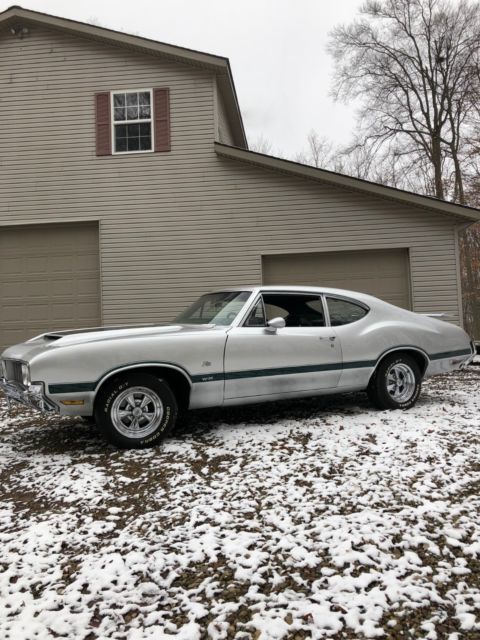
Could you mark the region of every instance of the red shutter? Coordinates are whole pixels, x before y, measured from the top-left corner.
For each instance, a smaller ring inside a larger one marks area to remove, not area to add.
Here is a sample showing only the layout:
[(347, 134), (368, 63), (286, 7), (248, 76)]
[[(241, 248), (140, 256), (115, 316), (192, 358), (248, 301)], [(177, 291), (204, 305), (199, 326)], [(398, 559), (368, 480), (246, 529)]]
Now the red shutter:
[(99, 156), (111, 155), (112, 151), (111, 140), (111, 122), (110, 99), (110, 93), (106, 92), (95, 94), (95, 108), (96, 130), (96, 155)]
[(155, 151), (160, 152), (171, 151), (170, 120), (170, 103), (169, 88), (164, 88), (162, 89), (154, 89), (154, 110), (155, 132)]

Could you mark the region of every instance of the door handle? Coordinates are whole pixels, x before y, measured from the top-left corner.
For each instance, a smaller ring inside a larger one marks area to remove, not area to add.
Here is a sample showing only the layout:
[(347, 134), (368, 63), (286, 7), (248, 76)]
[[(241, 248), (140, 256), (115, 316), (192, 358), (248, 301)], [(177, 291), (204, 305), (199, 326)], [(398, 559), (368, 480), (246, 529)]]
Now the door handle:
[(336, 336), (331, 336), (330, 335), (329, 340), (333, 342), (334, 341), (336, 340)]

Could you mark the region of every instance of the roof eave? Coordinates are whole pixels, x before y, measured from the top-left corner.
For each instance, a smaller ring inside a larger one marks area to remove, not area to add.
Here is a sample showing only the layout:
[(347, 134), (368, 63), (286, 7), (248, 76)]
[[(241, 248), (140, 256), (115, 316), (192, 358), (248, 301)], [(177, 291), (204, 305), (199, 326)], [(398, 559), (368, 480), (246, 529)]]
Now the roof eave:
[(178, 62), (191, 65), (212, 71), (222, 78), (222, 90), (231, 115), (236, 144), (240, 147), (248, 147), (240, 110), (228, 58), (156, 41), (138, 36), (131, 35), (113, 30), (63, 18), (40, 12), (28, 10), (17, 6), (13, 6), (0, 13), (0, 28), (17, 20), (23, 20), (49, 28), (57, 29), (70, 34), (87, 38), (111, 45), (129, 48), (135, 51), (151, 55), (160, 56)]
[(480, 221), (480, 210), (470, 207), (444, 201), (431, 197), (417, 194), (386, 186), (364, 180), (287, 160), (215, 142), (215, 151), (220, 156), (256, 165), (268, 169), (274, 170), (308, 179), (370, 194), (378, 197), (385, 198), (427, 209), (468, 220), (472, 223)]
[(232, 74), (229, 67), (229, 74), (217, 74), (217, 84), (227, 107), (228, 114), (236, 113), (236, 117), (232, 119), (230, 117), (229, 119), (236, 146), (244, 149), (248, 149), (248, 143), (235, 87)]
[(0, 14), (0, 25), (13, 19), (21, 19), (44, 26), (57, 29), (77, 35), (82, 35), (96, 40), (128, 47), (154, 54), (160, 54), (169, 58), (208, 68), (214, 71), (228, 71), (228, 60), (223, 57), (152, 40), (140, 36), (136, 36), (106, 28), (22, 8), (15, 6), (9, 8)]

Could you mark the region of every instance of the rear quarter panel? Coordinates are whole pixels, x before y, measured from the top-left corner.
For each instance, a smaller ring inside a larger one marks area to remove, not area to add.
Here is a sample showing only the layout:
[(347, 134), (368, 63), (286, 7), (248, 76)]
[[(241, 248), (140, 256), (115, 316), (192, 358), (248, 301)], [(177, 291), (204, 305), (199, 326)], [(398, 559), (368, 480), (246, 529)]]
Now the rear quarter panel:
[[(422, 352), (428, 359), (429, 364), (449, 357), (453, 353), (469, 349), (469, 338), (463, 330), (451, 324), (397, 308), (391, 305), (385, 305), (385, 307), (372, 307), (367, 315), (358, 322), (334, 328), (342, 344), (343, 370), (340, 382), (340, 387), (366, 387), (378, 361), (390, 351), (412, 348)], [(428, 373), (440, 372), (431, 367)], [(445, 367), (441, 370), (451, 370)]]

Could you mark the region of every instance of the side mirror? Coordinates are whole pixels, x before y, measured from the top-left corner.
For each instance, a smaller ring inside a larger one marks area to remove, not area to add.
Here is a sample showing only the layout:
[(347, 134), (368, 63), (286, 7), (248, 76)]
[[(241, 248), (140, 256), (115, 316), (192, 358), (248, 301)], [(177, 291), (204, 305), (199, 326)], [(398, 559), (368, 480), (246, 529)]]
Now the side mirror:
[(267, 325), (265, 329), (268, 332), (272, 333), (276, 333), (278, 329), (284, 328), (286, 325), (286, 323), (284, 319), (280, 317), (276, 317), (267, 322)]

